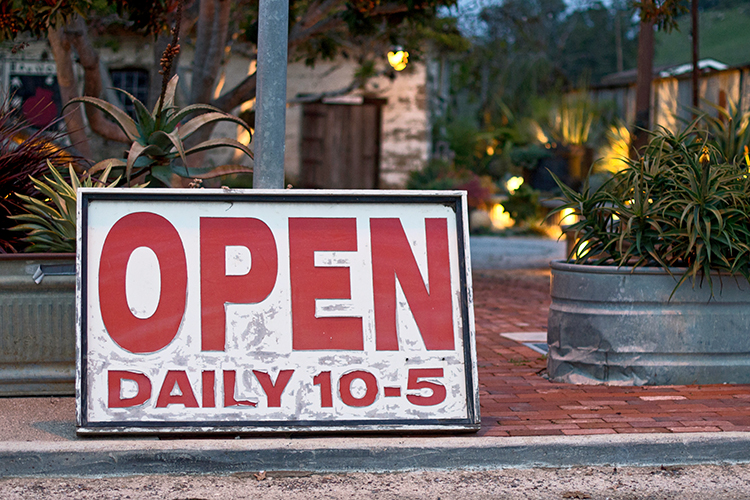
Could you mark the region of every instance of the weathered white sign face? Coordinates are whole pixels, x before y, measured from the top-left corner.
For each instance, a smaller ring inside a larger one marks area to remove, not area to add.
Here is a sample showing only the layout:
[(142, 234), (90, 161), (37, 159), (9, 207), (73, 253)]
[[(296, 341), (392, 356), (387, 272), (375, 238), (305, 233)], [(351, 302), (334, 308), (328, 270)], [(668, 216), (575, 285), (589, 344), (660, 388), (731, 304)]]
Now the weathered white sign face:
[(341, 430), (476, 429), (479, 424), (478, 396), (465, 195), (461, 192), (283, 191), (150, 190), (82, 189), (79, 194), (79, 281), (78, 432), (244, 432)]

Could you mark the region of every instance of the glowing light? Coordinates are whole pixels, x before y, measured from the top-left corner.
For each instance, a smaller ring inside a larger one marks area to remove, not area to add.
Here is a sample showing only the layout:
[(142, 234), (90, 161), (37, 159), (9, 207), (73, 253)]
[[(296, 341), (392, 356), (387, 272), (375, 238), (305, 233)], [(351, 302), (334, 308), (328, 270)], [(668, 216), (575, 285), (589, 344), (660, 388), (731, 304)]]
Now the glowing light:
[(494, 147), (490, 145), (491, 146), (487, 146), (486, 150), (487, 154), (491, 156), (494, 155), (495, 151), (495, 149)]
[(392, 51), (388, 52), (387, 56), (389, 64), (397, 71), (401, 71), (406, 68), (408, 62), (409, 52), (402, 50)]
[(514, 176), (509, 179), (506, 183), (506, 187), (508, 191), (512, 194), (523, 185), (524, 181), (522, 177)]
[[(575, 223), (575, 212), (573, 208), (566, 208), (562, 210), (560, 224), (570, 224)], [(570, 217), (574, 219), (572, 219), (567, 221), (565, 220)]]
[(505, 211), (504, 207), (500, 204), (495, 204), (492, 208), (490, 212), (490, 218), (492, 222), (493, 227), (497, 229), (505, 229), (513, 226), (514, 222), (511, 218), (509, 213)]
[(580, 258), (584, 256), (588, 253), (587, 249), (589, 241), (587, 240), (582, 242), (581, 243), (576, 253), (576, 258)]
[[(236, 139), (241, 143), (245, 145), (249, 145), (252, 138), (250, 133), (254, 134), (254, 128), (251, 128), (249, 133), (244, 127), (238, 125), (236, 129)], [(240, 113), (253, 109), (255, 102), (255, 98), (254, 98), (242, 103), (240, 107)], [(235, 150), (232, 161), (239, 162), (243, 160), (244, 154), (241, 150)], [(256, 61), (254, 60), (250, 62), (247, 73), (249, 75), (255, 73), (256, 69)]]
[(631, 140), (631, 136), (626, 126), (622, 125), (612, 125), (606, 133), (608, 144), (602, 151), (602, 159), (595, 164), (598, 171), (608, 171), (613, 173), (623, 169), (627, 164), (625, 160), (629, 155), (629, 151)]
[(547, 135), (543, 131), (539, 124), (536, 122), (531, 122), (531, 127), (534, 134), (537, 140), (548, 148), (550, 147), (548, 143), (549, 143), (549, 139)]
[(563, 234), (562, 228), (557, 225), (543, 225), (539, 227), (544, 230), (545, 233), (549, 238), (557, 240), (561, 238)]
[(220, 79), (215, 89), (214, 94), (214, 99), (218, 99), (221, 95), (225, 82), (226, 78), (226, 73), (222, 72)]

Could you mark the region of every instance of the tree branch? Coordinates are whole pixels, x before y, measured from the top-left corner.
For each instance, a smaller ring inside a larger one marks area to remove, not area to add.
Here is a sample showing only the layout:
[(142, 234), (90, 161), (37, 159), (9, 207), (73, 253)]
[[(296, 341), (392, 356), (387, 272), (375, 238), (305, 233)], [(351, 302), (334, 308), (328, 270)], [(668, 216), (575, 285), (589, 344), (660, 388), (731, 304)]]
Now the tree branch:
[[(49, 28), (48, 33), (48, 38), (57, 68), (57, 79), (63, 106), (73, 99), (79, 97), (74, 74), (70, 43), (66, 38), (61, 28)], [(91, 148), (86, 134), (81, 105), (76, 103), (64, 116), (67, 132), (74, 146), (83, 157), (91, 158)]]
[[(196, 55), (193, 65), (193, 75), (191, 87), (191, 103), (210, 102), (219, 68), (223, 62), (224, 50), (226, 43), (231, 10), (231, 0), (201, 0), (201, 16), (199, 20), (199, 31), (196, 43)], [(211, 4), (210, 8), (206, 7), (206, 15), (210, 15), (210, 18), (204, 18), (204, 4)]]
[[(344, 10), (339, 8), (335, 9), (333, 7), (343, 7), (345, 1), (325, 1), (329, 10), (320, 16), (306, 16), (291, 29), (289, 40), (289, 48), (295, 47), (306, 40), (320, 33), (336, 29), (344, 25), (344, 19), (338, 14)], [(372, 17), (384, 16), (406, 12), (410, 9), (407, 4), (398, 2), (393, 2), (379, 5), (368, 14)], [(298, 24), (304, 27), (297, 30)]]
[(345, 4), (344, 0), (320, 0), (309, 7), (302, 18), (292, 26), (289, 39), (299, 39), (301, 32), (317, 24), (326, 17), (330, 17), (333, 11), (341, 8)]
[[(84, 69), (84, 95), (100, 98), (103, 89), (98, 55), (89, 38), (87, 28), (82, 18), (77, 17), (66, 31), (66, 35), (77, 51), (81, 64)], [(91, 129), (96, 133), (106, 139), (126, 143), (130, 142), (124, 132), (114, 123), (106, 119), (98, 108), (91, 106), (85, 106), (86, 113)]]
[(246, 101), (253, 99), (256, 95), (256, 73), (254, 72), (246, 77), (243, 81), (211, 102), (212, 105), (226, 112), (229, 112)]
[[(342, 0), (320, 0), (310, 8), (303, 18), (292, 27), (289, 39), (289, 59), (293, 57), (294, 48), (315, 35), (335, 29), (344, 25), (343, 19), (336, 13), (341, 10), (346, 3)], [(241, 82), (218, 98), (213, 100), (211, 104), (225, 111), (229, 112), (244, 102), (255, 97), (255, 73), (247, 77)], [(372, 15), (387, 15), (407, 11), (409, 6), (396, 2), (379, 5), (372, 11)], [(355, 81), (350, 90), (356, 87), (360, 83)], [(338, 92), (331, 95), (340, 95)]]
[(199, 89), (206, 78), (208, 54), (209, 50), (209, 41), (212, 37), (212, 29), (216, 6), (216, 0), (200, 0), (198, 20), (197, 23), (197, 34), (194, 55), (192, 65), (192, 79), (190, 95), (192, 103), (197, 102), (195, 98)]

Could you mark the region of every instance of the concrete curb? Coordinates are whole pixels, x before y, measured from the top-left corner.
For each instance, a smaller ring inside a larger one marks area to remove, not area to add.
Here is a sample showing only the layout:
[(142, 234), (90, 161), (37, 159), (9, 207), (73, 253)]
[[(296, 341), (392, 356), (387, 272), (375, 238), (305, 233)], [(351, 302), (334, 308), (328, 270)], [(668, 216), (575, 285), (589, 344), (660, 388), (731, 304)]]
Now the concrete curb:
[(0, 477), (43, 476), (119, 476), (153, 474), (225, 474), (254, 471), (349, 472), (374, 472), (420, 470), (528, 468), (536, 467), (613, 466), (693, 465), (700, 464), (733, 464), (750, 462), (750, 433), (712, 433), (531, 437), (497, 438), (493, 437), (393, 438), (328, 438), (158, 441), (154, 440), (118, 440), (62, 442), (0, 442)]
[(550, 261), (566, 259), (566, 244), (564, 240), (558, 241), (553, 239), (536, 237), (508, 237), (486, 236), (470, 236), (471, 269), (479, 270), (502, 269), (506, 270), (515, 269), (549, 269)]

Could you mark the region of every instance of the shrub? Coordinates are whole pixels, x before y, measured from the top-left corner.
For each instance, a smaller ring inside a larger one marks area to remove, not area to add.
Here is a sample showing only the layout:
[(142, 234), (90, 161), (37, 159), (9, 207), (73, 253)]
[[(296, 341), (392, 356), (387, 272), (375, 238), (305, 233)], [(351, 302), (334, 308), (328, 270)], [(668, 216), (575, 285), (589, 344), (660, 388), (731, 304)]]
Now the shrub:
[(22, 250), (24, 245), (19, 236), (8, 229), (15, 224), (9, 217), (24, 212), (13, 193), (29, 196), (39, 193), (29, 176), (38, 176), (47, 170), (49, 164), (56, 168), (60, 168), (69, 163), (80, 164), (82, 160), (71, 155), (57, 143), (65, 134), (53, 131), (53, 127), (57, 125), (57, 121), (42, 129), (35, 129), (10, 108), (7, 102), (3, 102), (0, 111), (0, 253), (14, 253)]

